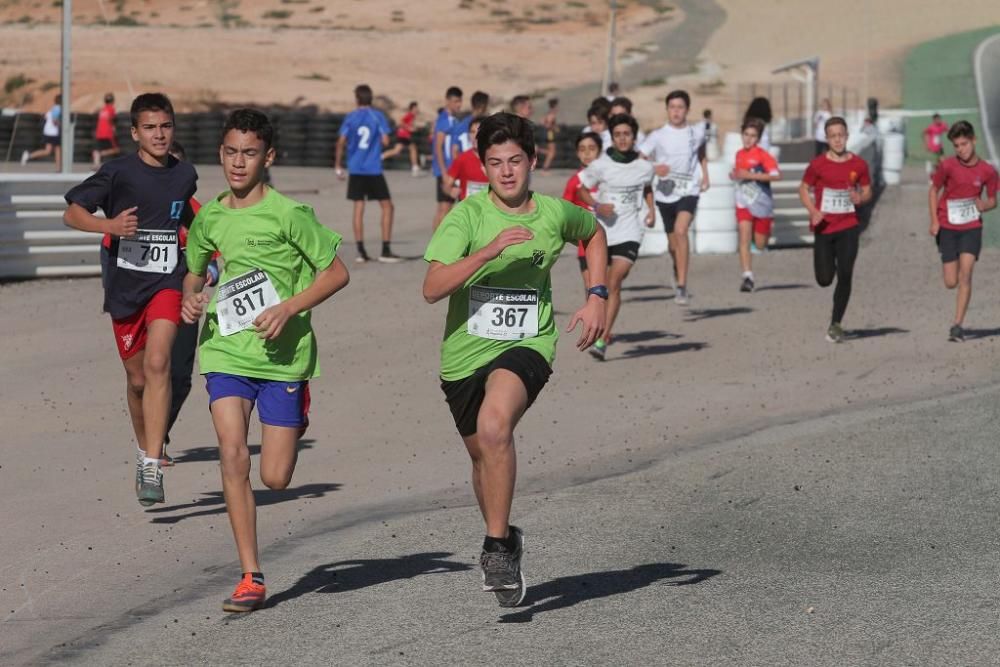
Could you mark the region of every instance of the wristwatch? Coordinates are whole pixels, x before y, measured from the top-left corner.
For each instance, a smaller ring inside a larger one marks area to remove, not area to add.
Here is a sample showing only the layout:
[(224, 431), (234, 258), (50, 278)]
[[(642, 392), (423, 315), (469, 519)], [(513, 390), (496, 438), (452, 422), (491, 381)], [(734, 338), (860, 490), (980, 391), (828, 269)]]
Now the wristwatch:
[(595, 285), (587, 290), (588, 295), (595, 295), (605, 300), (609, 298), (608, 288), (604, 285)]

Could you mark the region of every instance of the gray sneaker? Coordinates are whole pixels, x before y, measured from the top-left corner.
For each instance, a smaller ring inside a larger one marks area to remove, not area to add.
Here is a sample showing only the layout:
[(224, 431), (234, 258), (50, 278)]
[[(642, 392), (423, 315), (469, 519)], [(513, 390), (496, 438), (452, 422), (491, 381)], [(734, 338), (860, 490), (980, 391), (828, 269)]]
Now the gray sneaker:
[(523, 531), (515, 526), (509, 526), (510, 533), (517, 538), (517, 546), (516, 551), (485, 552), (481, 554), (480, 562), (483, 573), (483, 591), (494, 592), (500, 607), (515, 607), (523, 601), (526, 591), (526, 585), (524, 576), (520, 566), (524, 543)]
[(832, 323), (829, 327), (826, 336), (826, 341), (834, 343), (841, 343), (844, 341), (845, 335), (844, 331), (839, 323)]
[(954, 325), (950, 328), (949, 337), (949, 341), (954, 342), (964, 342), (965, 338), (964, 331), (960, 325)]
[(135, 488), (137, 496), (142, 483), (142, 470), (144, 459), (144, 452), (137, 449), (136, 454)]
[(164, 503), (163, 475), (159, 463), (143, 464), (141, 479), (141, 484), (137, 495), (139, 503), (144, 507), (148, 507), (156, 503)]
[(678, 286), (676, 289), (675, 300), (675, 304), (684, 306), (689, 304), (690, 295), (688, 293), (686, 287), (682, 286)]

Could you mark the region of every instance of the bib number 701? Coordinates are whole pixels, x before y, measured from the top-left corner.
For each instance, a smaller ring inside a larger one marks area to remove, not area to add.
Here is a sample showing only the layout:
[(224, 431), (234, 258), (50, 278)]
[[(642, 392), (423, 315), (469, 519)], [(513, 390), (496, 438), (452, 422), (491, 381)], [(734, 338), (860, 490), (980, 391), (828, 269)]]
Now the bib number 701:
[(491, 323), (495, 326), (518, 327), (523, 327), (529, 311), (528, 307), (510, 307), (506, 308), (497, 306), (493, 308), (493, 318)]
[(142, 252), (141, 257), (141, 261), (146, 262), (154, 262), (169, 261), (169, 249), (166, 247), (158, 245), (148, 245), (144, 244), (140, 246)]

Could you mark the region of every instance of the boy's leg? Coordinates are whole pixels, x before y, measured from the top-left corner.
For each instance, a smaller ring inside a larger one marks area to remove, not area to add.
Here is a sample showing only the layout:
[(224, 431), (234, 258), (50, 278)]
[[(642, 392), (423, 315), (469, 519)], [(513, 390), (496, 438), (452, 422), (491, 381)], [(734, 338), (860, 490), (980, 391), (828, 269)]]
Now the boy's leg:
[(411, 166), (411, 170), (417, 170), (420, 168), (417, 147), (415, 143), (411, 143), (409, 146), (409, 154)]
[(833, 245), (836, 261), (837, 284), (834, 291), (834, 301), (831, 322), (840, 324), (846, 311), (852, 289), (854, 264), (858, 253), (859, 241), (859, 231), (856, 227), (835, 234), (836, 238)]
[(379, 201), (381, 209), (381, 225), (382, 239), (383, 243), (387, 243), (391, 242), (392, 229), (394, 214), (394, 206), (391, 200), (387, 198)]
[(689, 246), (688, 231), (693, 217), (692, 213), (685, 211), (679, 211), (676, 218), (673, 235), (670, 239), (671, 244), (676, 246), (676, 252), (674, 256), (675, 261), (677, 282), (679, 288), (686, 287), (688, 274), (689, 262)]
[(611, 343), (613, 326), (620, 308), (621, 300), (621, 288), (624, 280), (630, 272), (633, 264), (625, 258), (619, 257), (613, 257), (607, 273), (608, 300), (606, 306), (606, 329), (603, 337), (606, 343)]
[(169, 320), (155, 319), (147, 323), (147, 338), (143, 356), (142, 370), (145, 380), (145, 385), (142, 396), (142, 412), (144, 424), (146, 457), (160, 459), (170, 408), (171, 393), (170, 380), (171, 351), (177, 331), (177, 324)]
[(972, 288), (972, 280), (973, 272), (976, 260), (976, 256), (971, 253), (964, 252), (959, 255), (959, 259), (957, 263), (957, 292), (956, 311), (954, 325), (961, 326), (964, 321), (971, 298)]
[(832, 283), (836, 273), (836, 263), (831, 239), (831, 235), (819, 234), (815, 234), (814, 239), (814, 273), (817, 284), (821, 287), (827, 287)]
[(178, 328), (171, 354), (170, 379), (171, 387), (171, 401), (166, 432), (168, 436), (176, 421), (182, 406), (190, 392), (192, 384), (192, 377), (198, 341), (199, 329), (198, 324), (182, 324)]
[(246, 444), (250, 416), (253, 404), (251, 400), (238, 396), (226, 396), (212, 401), (210, 409), (218, 440), (224, 499), (236, 544), (242, 572), (260, 572), (256, 533), (256, 506), (249, 479), (250, 467), (250, 454)]
[(953, 289), (958, 286), (959, 278), (959, 263), (957, 259), (945, 262), (942, 265), (942, 275), (944, 284), (947, 289)]
[(144, 352), (141, 350), (132, 356), (122, 361), (126, 374), (126, 392), (127, 404), (138, 447), (141, 451), (146, 452), (145, 424), (143, 417), (143, 398), (145, 383), (145, 377), (143, 373), (144, 359)]
[(262, 424), (262, 441), (260, 463), (260, 478), (262, 483), (270, 489), (275, 490), (281, 490), (287, 488), (293, 475), (297, 460), (297, 443), (299, 439), (300, 427), (291, 427)]
[(752, 230), (753, 224), (751, 220), (738, 220), (738, 231), (739, 237), (738, 242), (740, 267), (742, 272), (745, 273), (752, 270), (750, 245), (752, 236)]
[(364, 243), (363, 226), (363, 221), (364, 215), (365, 203), (364, 199), (354, 200), (352, 223), (354, 236), (357, 243)]

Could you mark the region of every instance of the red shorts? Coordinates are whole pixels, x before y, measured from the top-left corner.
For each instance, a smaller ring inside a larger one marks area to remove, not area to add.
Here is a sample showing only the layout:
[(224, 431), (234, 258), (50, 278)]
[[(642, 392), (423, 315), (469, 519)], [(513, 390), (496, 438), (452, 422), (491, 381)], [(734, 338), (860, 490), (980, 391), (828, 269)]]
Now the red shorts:
[(771, 217), (765, 218), (754, 217), (751, 213), (749, 209), (736, 207), (736, 217), (738, 222), (753, 222), (753, 232), (757, 234), (770, 235), (772, 230), (773, 220)]
[(116, 342), (121, 359), (125, 360), (130, 358), (145, 348), (147, 339), (147, 330), (149, 322), (159, 319), (167, 320), (179, 325), (181, 320), (181, 309), (182, 295), (178, 290), (170, 289), (165, 289), (156, 293), (143, 308), (128, 317), (119, 319), (112, 319), (112, 323)]

